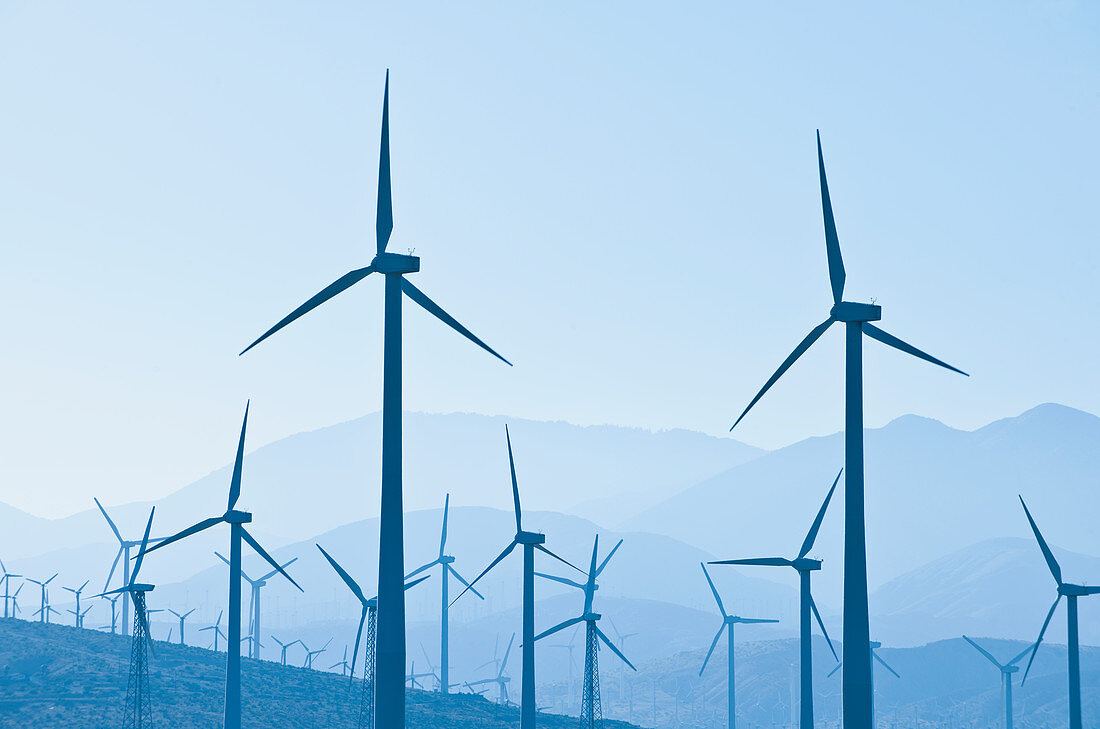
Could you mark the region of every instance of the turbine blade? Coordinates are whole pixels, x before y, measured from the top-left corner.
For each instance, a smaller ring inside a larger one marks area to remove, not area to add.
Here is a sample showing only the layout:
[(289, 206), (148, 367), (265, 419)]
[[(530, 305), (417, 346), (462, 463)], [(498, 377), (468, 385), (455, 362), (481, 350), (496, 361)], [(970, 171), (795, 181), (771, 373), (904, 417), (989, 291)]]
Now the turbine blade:
[(249, 532), (242, 527), (240, 531), (243, 539), (263, 558), (276, 569), (277, 572), (283, 576), (302, 592), (304, 592), (303, 588), (287, 573), (279, 563), (275, 561)]
[(833, 483), (806, 537), (798, 555), (798, 559), (805, 557), (813, 546), (827, 509), (832, 496), (843, 472), (842, 468)]
[(620, 539), (615, 546), (606, 556), (600, 564), (596, 571), (596, 576), (599, 576), (605, 568), (612, 557), (623, 543), (623, 539)]
[(228, 500), (228, 505), (227, 510), (232, 510), (240, 496), (242, 470), (243, 466), (243, 454), (245, 443), (248, 416), (250, 404), (250, 399), (247, 402), (235, 458)]
[(97, 498), (93, 496), (93, 499), (114, 533), (120, 544), (125, 541), (122, 537), (116, 525)]
[(445, 505), (443, 515), (439, 553), (441, 559), (444, 555), (445, 545), (447, 537), (447, 526), (449, 506), (449, 493), (447, 493), (445, 497)]
[(832, 653), (835, 660), (840, 661), (839, 657), (836, 652), (832, 641), (828, 634), (815, 602), (812, 595), (808, 595), (811, 609)]
[(430, 574), (425, 576), (417, 579), (410, 582), (406, 582), (403, 589), (406, 591), (430, 578)]
[(1006, 664), (1006, 666), (1010, 666), (1014, 665), (1026, 655), (1031, 652), (1035, 644), (1029, 645), (1022, 651)]
[(779, 623), (779, 619), (763, 619), (743, 618), (739, 618), (738, 623), (749, 624)]
[(1025, 511), (1027, 518), (1051, 573), (1059, 586), (1063, 585), (1060, 567), (1045, 539), (1044, 539), (1021, 496), (1020, 501)]
[(559, 561), (575, 570), (584, 574), (583, 570), (561, 557), (541, 544), (536, 544), (535, 547), (538, 550)]
[(830, 282), (834, 303), (841, 303), (846, 276), (844, 268), (827, 181), (820, 139), (820, 132), (817, 131), (817, 145), (821, 194)]
[(795, 362), (806, 351), (815, 343), (834, 321), (832, 316), (813, 329), (784, 361), (756, 395), (731, 427), (730, 432), (739, 424), (752, 408)]
[(408, 579), (414, 576), (423, 572), (440, 563), (440, 559), (436, 559), (419, 567), (411, 572), (405, 575), (405, 579)]
[(167, 538), (145, 551), (150, 553), (162, 548), (167, 545), (188, 537), (222, 522), (224, 517), (211, 517), (181, 531)]
[(273, 326), (240, 353), (242, 355), (278, 331), (294, 321), (357, 283), (374, 271), (373, 265), (363, 268), (354, 270), (344, 275), (312, 297)]
[(830, 677), (836, 673), (843, 666), (842, 662), (838, 662), (838, 664), (827, 674), (827, 678)]
[(727, 626), (726, 622), (723, 621), (718, 631), (715, 635), (713, 640), (707, 653), (699, 673), (701, 677), (709, 661), (709, 660), (718, 643), (718, 642)]
[[(963, 635), (964, 639), (977, 650), (1000, 670), (1004, 668), (990, 653), (967, 636)], [(1020, 654), (1020, 658), (1027, 653), (1027, 650), (1030, 650), (1030, 646)]]
[(1091, 586), (1083, 588), (1083, 594), (1086, 595), (1100, 594), (1100, 586)]
[(1053, 615), (1061, 599), (1062, 595), (1059, 593), (1047, 614), (1038, 637), (1031, 651), (1031, 655), (1021, 681), (1021, 686), (1027, 677), (1036, 654), (1039, 647), (1042, 642), (1043, 637)]
[(535, 636), (533, 640), (536, 641), (553, 634), (573, 625), (583, 622), (584, 618), (582, 617), (575, 617), (562, 622), (550, 628)]
[(498, 674), (498, 678), (502, 676), (507, 664), (508, 659), (510, 654), (510, 650), (513, 644), (515, 636), (515, 633), (513, 633), (510, 638), (506, 651), (501, 662), (501, 665)]
[(376, 235), (377, 253), (381, 254), (385, 251), (393, 228), (391, 181), (390, 166), (388, 98), (388, 80), (389, 72), (387, 68), (384, 95), (380, 147), (376, 221)]
[(583, 590), (585, 589), (585, 585), (576, 582), (562, 577), (536, 571), (534, 574), (539, 577), (571, 586)]
[(969, 376), (969, 374), (914, 347), (868, 322), (863, 322), (862, 329), (866, 335), (898, 350), (965, 376)]
[(475, 584), (496, 565), (510, 554), (515, 547), (517, 543), (514, 539), (477, 577), (474, 581), (469, 584), (451, 603), (452, 605), (468, 591), (472, 589)]
[(315, 544), (329, 563), (361, 603), (366, 603), (367, 601), (360, 587), (352, 577), (337, 563), (333, 557), (318, 544)]
[(874, 660), (875, 660), (883, 666), (895, 676), (895, 677), (900, 678), (900, 675), (881, 658), (878, 653), (872, 650), (872, 656)]
[(521, 520), (521, 509), (517, 478), (515, 470), (513, 453), (510, 441), (510, 431), (506, 423), (506, 438), (514, 503), (514, 509), (516, 521), (516, 527), (517, 533), (522, 531)]
[(403, 292), (423, 308), (472, 342), (510, 366), (513, 364), (499, 354), (436, 304), (407, 279), (402, 277), (401, 284)]
[[(723, 617), (727, 617), (727, 613), (724, 608), (720, 595), (711, 579), (704, 563), (700, 562), (700, 563), (708, 584)], [(706, 662), (704, 662), (704, 667), (705, 669)]]
[(461, 583), (466, 587), (470, 589), (473, 594), (484, 600), (484, 596), (470, 585), (458, 572), (450, 563), (447, 568), (452, 575)]
[(709, 563), (713, 565), (730, 565), (753, 566), (792, 566), (792, 561), (788, 559), (780, 557), (766, 557), (764, 558), (754, 558), (712, 561)]
[(149, 517), (142, 541), (136, 559), (131, 575), (130, 584), (134, 584), (141, 567), (148, 544), (148, 540), (155, 511), (155, 506), (151, 508)]
[(635, 671), (637, 671), (636, 667), (628, 660), (625, 656), (607, 637), (596, 625), (592, 625), (597, 634), (598, 638), (612, 650), (624, 663)]
[[(260, 579), (254, 581), (250, 580), (251, 583), (260, 582), (265, 582), (276, 574), (277, 570), (273, 570), (263, 575)], [(284, 569), (292, 564), (297, 561), (298, 557), (295, 557), (290, 560), (282, 565), (283, 570)]]
[(110, 569), (108, 577), (105, 582), (104, 589), (105, 590), (108, 588), (114, 572), (123, 553), (123, 549), (121, 547), (118, 551)]

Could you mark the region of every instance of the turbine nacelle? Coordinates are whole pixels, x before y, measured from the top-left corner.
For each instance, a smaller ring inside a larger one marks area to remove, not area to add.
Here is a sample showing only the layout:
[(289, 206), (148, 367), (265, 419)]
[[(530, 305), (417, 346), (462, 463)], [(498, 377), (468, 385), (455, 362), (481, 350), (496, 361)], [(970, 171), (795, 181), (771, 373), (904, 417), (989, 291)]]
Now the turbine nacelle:
[(234, 509), (231, 509), (226, 512), (222, 518), (224, 522), (231, 524), (243, 524), (252, 522), (252, 513)]
[(791, 566), (795, 569), (800, 572), (818, 571), (822, 569), (822, 560), (813, 559), (811, 558), (803, 557), (791, 560)]
[(453, 556), (447, 555), (443, 555), (438, 558), (437, 563), (445, 565), (453, 564), (457, 559)]
[(1063, 583), (1058, 586), (1058, 595), (1070, 597), (1068, 596), (1078, 597), (1096, 594), (1098, 588), (1067, 583)]
[(520, 530), (516, 534), (515, 539), (516, 543), (525, 545), (529, 544), (534, 545), (545, 543), (546, 539), (545, 535), (540, 533)]
[(831, 318), (839, 322), (864, 322), (881, 320), (881, 306), (870, 304), (842, 301), (835, 304), (830, 311)]
[(144, 593), (153, 591), (155, 585), (144, 583), (138, 583), (130, 585), (125, 591), (136, 593)]
[(384, 274), (405, 274), (418, 272), (420, 268), (420, 258), (416, 256), (386, 252), (382, 252), (375, 256), (370, 267), (376, 272)]

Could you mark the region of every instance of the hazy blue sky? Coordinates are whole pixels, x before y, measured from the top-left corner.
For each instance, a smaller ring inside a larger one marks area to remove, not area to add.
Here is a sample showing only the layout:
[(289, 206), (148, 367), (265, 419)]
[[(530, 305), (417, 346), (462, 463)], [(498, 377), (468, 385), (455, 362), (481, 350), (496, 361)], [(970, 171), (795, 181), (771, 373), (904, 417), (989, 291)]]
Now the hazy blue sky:
[[(1083, 2), (761, 3), (389, 3), (333, 2), (49, 3), (8, 0), (0, 5), (0, 292), (3, 299), (0, 422), (0, 499), (48, 516), (83, 508), (92, 490), (112, 502), (168, 492), (230, 460), (245, 397), (254, 398), (251, 446), (379, 409), (381, 281), (368, 281), (240, 360), (236, 352), (306, 297), (372, 256), (379, 114), (384, 71), (391, 67), (395, 230), (390, 249), (424, 256), (416, 284), (517, 364), (508, 370), (417, 309), (406, 307), (406, 404), (409, 409), (513, 414), (534, 418), (724, 432), (752, 394), (802, 336), (826, 315), (829, 302), (813, 136), (821, 128), (852, 300), (878, 297), (886, 329), (974, 373), (968, 380), (867, 344), (867, 419), (872, 426), (911, 411), (970, 428), (1051, 399), (1098, 413), (1096, 378), (1100, 207), (1100, 4)], [(841, 426), (841, 334), (833, 331), (763, 402), (735, 435), (768, 448)]]

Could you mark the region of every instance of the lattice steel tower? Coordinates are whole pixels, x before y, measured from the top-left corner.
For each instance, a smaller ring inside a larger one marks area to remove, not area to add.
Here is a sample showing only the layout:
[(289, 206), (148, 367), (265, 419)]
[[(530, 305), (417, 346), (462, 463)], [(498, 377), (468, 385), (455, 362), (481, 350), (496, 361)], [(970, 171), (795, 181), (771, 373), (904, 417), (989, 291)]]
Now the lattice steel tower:
[(598, 663), (598, 647), (599, 639), (594, 620), (586, 623), (586, 647), (582, 697), (581, 724), (584, 729), (598, 729), (602, 723), (602, 709), (600, 695)]
[(145, 591), (133, 590), (131, 594), (135, 604), (135, 612), (132, 636), (131, 656), (125, 709), (122, 725), (123, 729), (148, 729), (153, 726), (148, 667), (148, 654), (150, 637), (147, 631), (146, 616)]

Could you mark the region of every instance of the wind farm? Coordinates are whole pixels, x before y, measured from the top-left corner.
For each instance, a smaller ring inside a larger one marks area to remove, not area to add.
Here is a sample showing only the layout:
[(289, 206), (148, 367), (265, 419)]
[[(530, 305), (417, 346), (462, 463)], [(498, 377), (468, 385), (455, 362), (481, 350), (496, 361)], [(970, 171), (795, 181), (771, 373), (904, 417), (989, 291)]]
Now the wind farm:
[(1098, 87), (1100, 8), (1087, 3), (774, 7), (760, 3), (512, 5), (504, 13), (474, 5), (168, 6), (106, 2), (90, 13), (73, 5), (20, 4), (0, 26), (0, 240), (6, 240), (4, 453), (0, 466), (0, 729), (87, 727), (270, 729), (1014, 729), (1100, 728), (1100, 600), (1100, 449), (1100, 392), (1092, 372), (1097, 298)]

